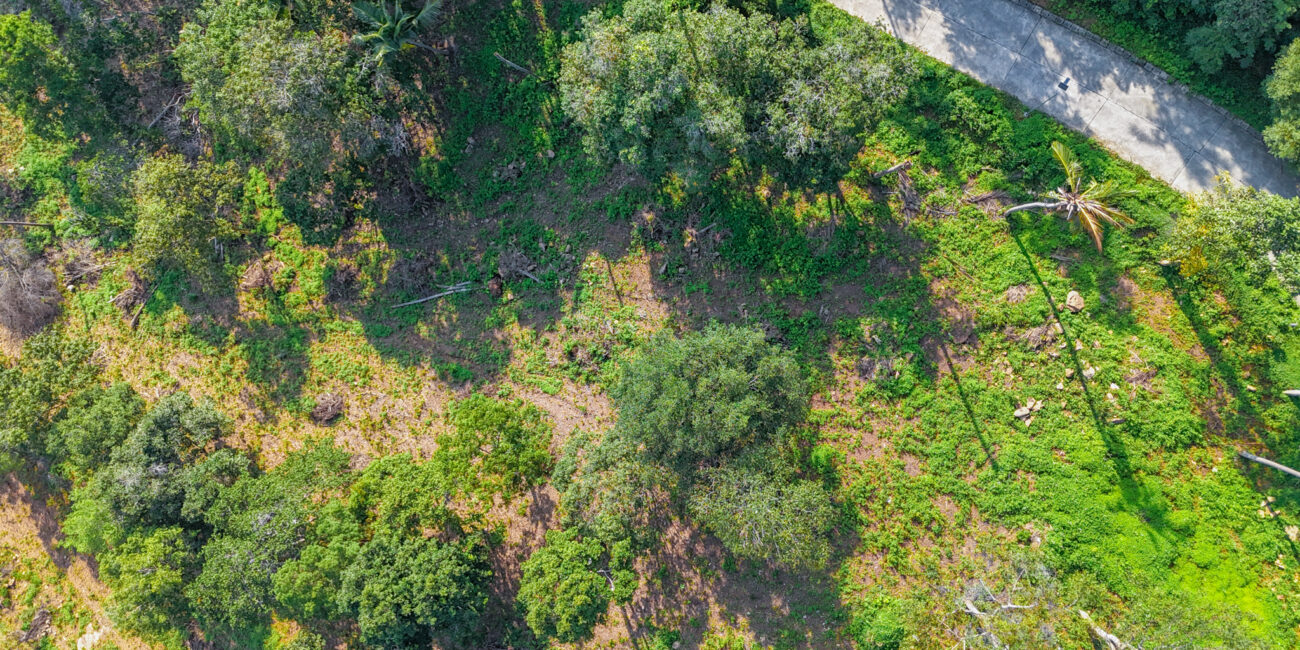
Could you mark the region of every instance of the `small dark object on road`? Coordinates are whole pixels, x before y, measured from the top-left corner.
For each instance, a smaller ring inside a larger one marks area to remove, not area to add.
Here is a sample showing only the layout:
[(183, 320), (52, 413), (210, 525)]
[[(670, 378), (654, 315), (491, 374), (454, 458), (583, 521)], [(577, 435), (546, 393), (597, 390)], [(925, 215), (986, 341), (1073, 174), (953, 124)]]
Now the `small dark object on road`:
[(1063, 91), (1068, 90), (1070, 80), (1071, 79), (1067, 78), (1058, 84), (1058, 87)]

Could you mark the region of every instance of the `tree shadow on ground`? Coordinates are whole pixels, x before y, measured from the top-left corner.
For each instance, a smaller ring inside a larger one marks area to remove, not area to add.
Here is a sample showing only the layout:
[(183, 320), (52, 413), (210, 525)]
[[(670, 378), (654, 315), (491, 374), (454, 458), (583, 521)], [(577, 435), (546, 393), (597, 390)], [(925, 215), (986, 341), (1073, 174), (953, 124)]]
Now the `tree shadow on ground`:
[[(834, 644), (843, 607), (833, 575), (844, 558), (836, 555), (824, 570), (787, 571), (765, 564), (737, 558), (727, 551), (717, 539), (686, 522), (675, 521), (664, 531), (662, 543), (639, 563), (638, 569), (648, 580), (629, 605), (621, 607), (622, 627), (634, 648), (647, 648), (657, 629), (679, 630), (681, 648), (700, 648), (711, 625), (711, 612), (715, 612), (726, 627), (749, 630), (760, 645), (799, 648), (819, 648)], [(836, 540), (839, 550), (856, 547), (856, 538)]]

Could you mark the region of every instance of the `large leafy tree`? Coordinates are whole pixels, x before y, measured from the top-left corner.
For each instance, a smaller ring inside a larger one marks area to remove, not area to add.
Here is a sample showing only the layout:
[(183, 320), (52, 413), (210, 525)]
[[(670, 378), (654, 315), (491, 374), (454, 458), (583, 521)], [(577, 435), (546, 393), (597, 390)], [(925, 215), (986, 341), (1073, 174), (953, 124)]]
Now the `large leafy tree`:
[[(197, 404), (187, 393), (177, 392), (162, 399), (149, 411), (122, 444), (113, 450), (110, 464), (95, 475), (103, 490), (103, 495), (123, 522), (153, 525), (170, 525), (180, 522), (191, 482), (186, 480), (185, 474), (204, 457), (207, 444), (222, 436), (228, 422), (209, 399)], [(201, 517), (202, 513), (190, 512), (191, 516)]]
[(297, 557), (305, 542), (310, 523), (320, 507), (312, 502), (312, 496), (340, 489), (351, 479), (346, 454), (329, 444), (319, 444), (289, 456), (281, 465), (261, 476), (245, 476), (222, 492), (206, 511), (206, 522), (214, 532), (204, 548), (202, 570), (185, 588), (194, 616), (205, 630), (215, 635), (228, 638), (242, 631), (266, 624), (276, 603), (273, 578), (283, 564)]
[(97, 370), (90, 360), (95, 347), (90, 341), (66, 339), (60, 331), (46, 331), (24, 341), (21, 357), (12, 364), (0, 360), (0, 466), (10, 466), (25, 457), (30, 458), (43, 451), (50, 421), (62, 406), (67, 396), (87, 388), (97, 375)]
[(566, 524), (611, 545), (626, 539), (644, 540), (656, 519), (663, 519), (673, 483), (672, 473), (662, 466), (643, 457), (636, 442), (616, 432), (610, 432), (601, 438), (592, 433), (577, 431), (567, 440), (553, 476), (553, 483), (561, 494), (561, 508)]
[(1279, 157), (1293, 161), (1300, 161), (1300, 39), (1292, 42), (1277, 60), (1272, 74), (1265, 84), (1265, 90), (1271, 101), (1275, 121), (1264, 130), (1264, 137), (1271, 151)]
[(114, 621), (123, 628), (151, 638), (180, 637), (176, 632), (188, 622), (189, 616), (183, 586), (193, 577), (198, 565), (193, 539), (183, 528), (167, 527), (133, 534), (114, 550), (101, 556), (101, 571), (112, 590), (110, 611)]
[(594, 627), (604, 615), (614, 595), (626, 600), (636, 585), (636, 575), (616, 560), (625, 555), (628, 544), (624, 541), (611, 563), (603, 545), (595, 538), (584, 538), (574, 529), (547, 532), (545, 546), (537, 550), (523, 563), (518, 599), (530, 628), (541, 638), (552, 638), (563, 643), (578, 642), (589, 637)]
[(75, 69), (62, 53), (51, 26), (34, 18), (29, 10), (16, 14), (0, 15), (0, 102), (18, 115), (30, 129), (42, 133), (58, 127), (65, 118), (76, 117), (77, 111), (86, 111), (88, 107), (73, 101), (80, 86)]
[(331, 161), (335, 136), (343, 126), (365, 130), (368, 116), (357, 108), (360, 88), (350, 82), (356, 72), (350, 62), (346, 37), (339, 31), (296, 32), (293, 23), (279, 14), (279, 5), (263, 0), (208, 0), (182, 31), (174, 55), (183, 78), (191, 85), (189, 105), (226, 151), (268, 156), (278, 163), (318, 167)]
[(46, 451), (52, 459), (63, 462), (72, 473), (82, 473), (97, 468), (108, 460), (113, 449), (127, 437), (145, 411), (144, 402), (128, 383), (116, 383), (109, 387), (94, 386), (73, 396), (58, 417), (46, 442)]
[(629, 364), (620, 383), (612, 393), (620, 412), (617, 431), (642, 449), (647, 457), (687, 476), (702, 463), (737, 452), (748, 446), (776, 440), (785, 429), (801, 421), (807, 408), (808, 388), (798, 364), (791, 354), (767, 342), (759, 330), (716, 325), (680, 338), (662, 335), (653, 340), (644, 354)]
[(1271, 52), (1276, 50), (1283, 34), (1290, 29), (1289, 20), (1298, 7), (1294, 0), (1182, 0), (1207, 17), (1208, 23), (1188, 31), (1186, 38), (1189, 54), (1206, 72), (1218, 72), (1227, 61), (1234, 61), (1245, 67), (1251, 66), (1259, 52)]
[(160, 268), (177, 268), (201, 277), (209, 274), (213, 243), (233, 238), (240, 232), (238, 219), (234, 212), (242, 177), (234, 164), (216, 165), (202, 160), (191, 163), (178, 155), (165, 155), (149, 159), (133, 175), (133, 193), (137, 212), (136, 231), (133, 244), (136, 260), (148, 273)]
[(553, 461), (550, 453), (551, 429), (541, 410), (520, 400), (508, 401), (495, 400), (479, 393), (452, 405), (448, 414), (455, 431), (440, 440), (436, 462), (445, 473), (454, 477), (459, 484), (487, 496), (498, 494), (507, 496), (532, 486), (549, 474)]
[(343, 614), (337, 595), (344, 571), (353, 564), (360, 552), (362, 535), (361, 525), (349, 510), (345, 501), (337, 500), (325, 505), (317, 517), (312, 520), (307, 535), (307, 542), (297, 557), (284, 563), (273, 576), (272, 582), (275, 598), (286, 611), (299, 620), (309, 621), (334, 619)]
[(1196, 195), (1189, 209), (1176, 220), (1168, 242), (1173, 256), (1180, 261), (1182, 273), (1189, 276), (1205, 275), (1225, 278), (1243, 271), (1256, 281), (1263, 282), (1275, 275), (1280, 284), (1292, 294), (1300, 294), (1300, 199), (1283, 197), (1234, 183), (1225, 178), (1214, 190)]
[(424, 644), (434, 635), (460, 637), (471, 631), (487, 604), (486, 583), (491, 574), (482, 542), (473, 536), (447, 542), (418, 535), (402, 536), (382, 533), (363, 546), (356, 561), (343, 572), (338, 599), (344, 610), (355, 613), (362, 643), (369, 647), (404, 647)]
[(904, 94), (915, 65), (894, 40), (864, 25), (854, 25), (833, 45), (818, 46), (801, 26), (756, 12), (746, 15), (718, 4), (706, 11), (676, 10), (660, 0), (634, 0), (623, 5), (623, 15), (606, 18), (596, 11), (584, 19), (582, 39), (564, 49), (559, 84), (563, 108), (583, 129), (585, 146), (594, 154), (618, 158), (655, 174), (668, 169), (696, 182), (735, 159), (776, 165), (789, 173), (833, 177), (861, 143), (855, 137), (866, 123)]

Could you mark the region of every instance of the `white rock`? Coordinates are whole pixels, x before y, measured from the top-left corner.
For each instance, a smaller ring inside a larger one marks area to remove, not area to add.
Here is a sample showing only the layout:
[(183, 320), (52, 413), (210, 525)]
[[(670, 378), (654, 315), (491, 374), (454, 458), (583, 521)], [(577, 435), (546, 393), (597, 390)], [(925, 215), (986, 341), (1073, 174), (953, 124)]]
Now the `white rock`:
[(1076, 291), (1070, 291), (1067, 295), (1065, 306), (1074, 313), (1078, 313), (1084, 309), (1086, 305), (1084, 300), (1080, 294)]

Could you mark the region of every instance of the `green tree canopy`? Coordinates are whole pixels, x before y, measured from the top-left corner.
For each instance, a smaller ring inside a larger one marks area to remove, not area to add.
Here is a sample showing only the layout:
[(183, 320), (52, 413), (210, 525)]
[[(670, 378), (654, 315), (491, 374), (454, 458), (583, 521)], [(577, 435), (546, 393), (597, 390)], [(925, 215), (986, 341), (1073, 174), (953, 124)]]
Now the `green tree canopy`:
[(310, 524), (306, 543), (296, 559), (287, 561), (277, 570), (272, 580), (274, 595), (282, 607), (300, 621), (333, 620), (344, 613), (339, 608), (337, 595), (342, 583), (342, 574), (353, 563), (360, 552), (362, 535), (361, 526), (348, 508), (345, 500), (335, 500), (326, 504)]
[(245, 476), (219, 494), (205, 515), (214, 533), (203, 549), (203, 565), (200, 574), (185, 588), (194, 616), (205, 630), (220, 636), (229, 636), (246, 629), (269, 623), (270, 613), (276, 604), (273, 578), (283, 564), (297, 557), (305, 542), (309, 526), (320, 507), (314, 501), (315, 496), (340, 491), (351, 478), (347, 455), (330, 444), (318, 444), (289, 455), (281, 465), (260, 476)]
[(433, 635), (462, 636), (472, 629), (487, 604), (486, 584), (491, 574), (481, 542), (475, 536), (449, 542), (417, 535), (405, 536), (381, 534), (364, 545), (356, 561), (344, 571), (338, 597), (343, 609), (355, 613), (362, 643), (369, 647), (404, 647), (422, 645)]
[(73, 396), (56, 421), (46, 442), (47, 453), (53, 458), (62, 461), (73, 473), (83, 473), (107, 462), (113, 449), (124, 440), (135, 427), (145, 410), (145, 403), (128, 383), (120, 382), (108, 387), (94, 386)]
[(208, 444), (222, 436), (228, 421), (215, 408), (209, 399), (197, 404), (187, 393), (177, 392), (162, 399), (149, 410), (122, 443), (113, 449), (109, 462), (95, 473), (91, 490), (84, 494), (105, 501), (119, 524), (128, 529), (137, 526), (168, 526), (184, 523), (193, 525), (202, 523), (201, 507), (186, 503), (191, 499), (206, 500), (206, 489), (193, 473), (208, 471), (196, 468), (207, 455)]
[(183, 78), (190, 84), (192, 93), (188, 104), (227, 150), (270, 156), (274, 161), (299, 166), (321, 166), (331, 160), (335, 134), (345, 127), (367, 131), (369, 118), (354, 100), (362, 88), (355, 87), (346, 36), (334, 29), (320, 33), (295, 31), (292, 21), (280, 16), (280, 5), (262, 0), (208, 0), (197, 13), (196, 20), (183, 28), (174, 55)]
[(1197, 195), (1188, 211), (1174, 221), (1168, 244), (1174, 257), (1178, 258), (1185, 276), (1227, 274), (1243, 270), (1261, 282), (1275, 276), (1283, 287), (1293, 294), (1300, 293), (1300, 199), (1288, 199), (1263, 191), (1235, 184), (1225, 179), (1215, 190)]
[(522, 574), (517, 600), (524, 610), (527, 624), (539, 638), (552, 638), (563, 643), (575, 643), (589, 638), (594, 627), (606, 613), (613, 591), (613, 579), (608, 569), (603, 568), (605, 551), (601, 543), (593, 538), (582, 538), (574, 528), (547, 532), (545, 545), (533, 553), (522, 565)]
[(48, 134), (51, 129), (57, 128), (66, 117), (76, 117), (76, 111), (86, 111), (88, 107), (70, 102), (79, 87), (76, 71), (60, 50), (57, 39), (50, 25), (33, 18), (29, 10), (16, 14), (0, 15), (0, 101), (22, 119), (27, 127), (39, 133)]
[(694, 487), (690, 499), (690, 510), (697, 522), (715, 534), (729, 550), (740, 556), (793, 568), (821, 568), (829, 558), (830, 534), (836, 515), (830, 496), (820, 483), (797, 479), (774, 470), (781, 465), (762, 456), (764, 462), (743, 464), (735, 463), (703, 470), (701, 482)]
[(95, 348), (91, 342), (68, 339), (60, 331), (52, 330), (30, 337), (24, 342), (21, 355), (16, 362), (10, 363), (0, 359), (0, 466), (15, 462), (19, 456), (37, 454), (44, 450), (46, 433), (51, 421), (68, 395), (86, 389), (99, 373), (90, 360)]
[(747, 15), (717, 4), (707, 11), (675, 10), (661, 0), (632, 0), (624, 5), (622, 16), (606, 17), (595, 11), (584, 19), (581, 39), (563, 51), (559, 88), (564, 109), (583, 130), (585, 145), (593, 154), (618, 158), (657, 174), (664, 170), (678, 172), (691, 181), (699, 181), (736, 158), (775, 165), (789, 173), (833, 182), (862, 143), (856, 137), (863, 127), (903, 95), (916, 66), (895, 40), (858, 23), (832, 45), (817, 45), (803, 27), (756, 12)]
[(653, 522), (664, 517), (674, 481), (671, 472), (659, 464), (648, 461), (642, 456), (638, 447), (629, 437), (610, 432), (601, 438), (589, 432), (575, 431), (567, 441), (553, 475), (553, 483), (561, 495), (560, 503), (565, 523), (610, 545), (628, 539), (643, 541)]
[(792, 355), (767, 342), (760, 331), (716, 324), (703, 331), (676, 338), (663, 334), (654, 339), (642, 355), (630, 363), (612, 394), (619, 411), (618, 432), (643, 449), (648, 458), (668, 466), (683, 474), (690, 474), (699, 464), (732, 454), (748, 446), (776, 440), (786, 428), (803, 421), (809, 395), (802, 371)]
[(1264, 130), (1264, 137), (1271, 151), (1277, 156), (1293, 161), (1300, 161), (1300, 40), (1295, 40), (1276, 61), (1272, 75), (1265, 83), (1265, 90), (1271, 101), (1275, 121)]
[(1259, 53), (1275, 51), (1284, 33), (1290, 29), (1289, 20), (1298, 7), (1295, 0), (1180, 0), (1206, 17), (1209, 22), (1187, 32), (1186, 42), (1190, 56), (1207, 72), (1218, 72), (1226, 62), (1237, 62), (1243, 67), (1249, 67)]
[(137, 214), (134, 253), (144, 272), (151, 273), (158, 267), (178, 268), (203, 277), (208, 274), (213, 241), (232, 239), (240, 232), (238, 219), (234, 212), (243, 178), (234, 164), (217, 165), (204, 161), (190, 163), (178, 155), (166, 155), (149, 159), (133, 175), (133, 193)]
[(550, 453), (551, 427), (541, 410), (520, 400), (507, 401), (495, 400), (478, 393), (452, 404), (447, 415), (455, 430), (440, 439), (436, 460), (442, 470), (462, 485), (486, 495), (501, 494), (507, 496), (532, 486), (549, 474), (553, 463)]
[(175, 637), (190, 619), (183, 591), (184, 585), (193, 577), (198, 565), (190, 536), (180, 527), (167, 527), (134, 534), (111, 552), (101, 556), (101, 571), (113, 592), (110, 609), (114, 622), (123, 628), (153, 638)]

